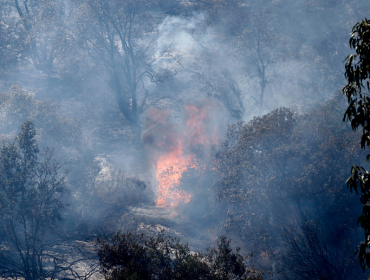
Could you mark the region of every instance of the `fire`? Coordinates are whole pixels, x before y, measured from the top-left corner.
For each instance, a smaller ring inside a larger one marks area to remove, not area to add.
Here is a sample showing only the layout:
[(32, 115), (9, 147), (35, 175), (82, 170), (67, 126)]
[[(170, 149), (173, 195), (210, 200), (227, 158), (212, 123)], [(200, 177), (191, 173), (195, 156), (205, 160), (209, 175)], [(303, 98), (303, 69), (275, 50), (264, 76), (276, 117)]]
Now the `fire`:
[(158, 196), (156, 205), (162, 207), (175, 207), (180, 203), (187, 203), (191, 200), (192, 195), (183, 190), (178, 189), (184, 171), (190, 168), (199, 168), (197, 156), (192, 150), (193, 147), (209, 148), (211, 145), (218, 144), (217, 130), (215, 126), (210, 126), (210, 113), (215, 104), (209, 101), (198, 104), (185, 105), (184, 110), (184, 126), (181, 130), (179, 124), (172, 123), (168, 112), (159, 110), (153, 108), (149, 111), (147, 123), (147, 129), (142, 136), (143, 141), (152, 148), (154, 160), (154, 166), (156, 170), (156, 177), (158, 185)]
[(186, 126), (188, 133), (187, 132), (188, 138), (190, 135), (190, 145), (201, 145), (205, 147), (209, 147), (211, 145), (215, 145), (219, 144), (218, 135), (218, 131), (216, 126), (211, 126), (210, 128), (209, 122), (210, 114), (212, 109), (214, 109), (214, 103), (210, 103), (199, 107), (192, 105), (185, 105), (186, 118), (187, 118), (186, 122)]
[(158, 184), (158, 192), (157, 205), (163, 207), (169, 206), (176, 207), (180, 201), (181, 202), (187, 203), (191, 200), (191, 195), (184, 191), (176, 189), (176, 187), (180, 182), (181, 177), (183, 172), (189, 167), (196, 168), (193, 155), (184, 155), (182, 150), (178, 149), (165, 155), (160, 156), (156, 164), (156, 176)]

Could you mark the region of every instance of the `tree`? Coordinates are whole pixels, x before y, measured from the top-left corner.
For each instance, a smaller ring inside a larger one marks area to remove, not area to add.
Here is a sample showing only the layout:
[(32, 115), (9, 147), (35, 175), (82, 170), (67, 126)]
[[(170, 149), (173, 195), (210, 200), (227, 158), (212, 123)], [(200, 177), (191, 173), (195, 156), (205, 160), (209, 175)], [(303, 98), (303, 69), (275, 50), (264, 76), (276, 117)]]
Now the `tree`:
[(13, 0), (8, 3), (18, 15), (20, 24), (27, 37), (26, 41), (30, 52), (30, 57), (35, 69), (49, 73), (53, 70), (53, 65), (58, 53), (63, 49), (62, 42), (66, 38), (63, 19), (65, 9), (62, 5), (66, 2), (38, 0)]
[(148, 11), (153, 3), (149, 0), (134, 1), (102, 0), (104, 1), (90, 0), (86, 0), (83, 7), (86, 17), (84, 21), (85, 26), (83, 31), (86, 36), (87, 47), (90, 51), (90, 55), (97, 63), (105, 66), (108, 71), (108, 83), (115, 94), (118, 106), (125, 119), (132, 124), (136, 123), (140, 114), (145, 110), (148, 105), (157, 103), (165, 97), (163, 96), (152, 96), (148, 88), (148, 83), (161, 83), (171, 76), (170, 71), (164, 69), (158, 70), (158, 59), (168, 54), (168, 49), (160, 50), (156, 50), (156, 33), (152, 16)]
[(1, 133), (15, 133), (17, 128), (27, 121), (32, 121), (38, 128), (38, 139), (44, 144), (47, 142), (49, 146), (68, 147), (81, 144), (81, 137), (80, 128), (76, 120), (70, 117), (68, 118), (62, 114), (58, 104), (51, 102), (48, 100), (38, 100), (30, 93), (17, 86), (12, 86), (10, 92), (6, 93), (0, 93), (0, 112), (2, 115), (2, 121), (0, 125), (0, 129)]
[(0, 261), (0, 275), (4, 278), (22, 278), (27, 280), (42, 279), (53, 279), (59, 273), (69, 270), (70, 266), (62, 256), (53, 253), (52, 249), (56, 242), (57, 238), (55, 231), (60, 220), (64, 206), (62, 198), (67, 191), (66, 181), (60, 165), (54, 158), (50, 149), (40, 152), (36, 138), (36, 131), (32, 122), (23, 123), (19, 134), (12, 143), (4, 145), (0, 151), (0, 222), (1, 226)]
[(269, 21), (263, 13), (257, 13), (251, 12), (248, 14), (250, 23), (246, 28), (240, 28), (237, 31), (237, 35), (233, 42), (239, 50), (237, 54), (246, 59), (247, 63), (245, 67), (246, 76), (253, 80), (253, 79), (257, 79), (259, 87), (259, 92), (258, 96), (252, 98), (260, 108), (260, 112), (265, 106), (265, 97), (267, 86), (273, 82), (273, 73), (271, 73), (271, 66), (276, 63), (278, 50), (284, 40), (278, 36), (268, 24)]
[(141, 279), (145, 280), (154, 279), (166, 280), (187, 279), (227, 280), (232, 279), (259, 280), (263, 279), (260, 271), (252, 267), (248, 269), (245, 257), (239, 254), (239, 249), (234, 252), (230, 246), (230, 241), (225, 237), (221, 237), (217, 247), (209, 250), (205, 253), (191, 252), (188, 244), (181, 244), (178, 238), (168, 237), (164, 236), (163, 232), (158, 233), (157, 237), (148, 237), (142, 234), (134, 234), (129, 232), (125, 234), (118, 233), (111, 239), (98, 239), (98, 254), (102, 270), (106, 279)]
[[(251, 251), (255, 252), (255, 256), (261, 265), (271, 266), (274, 261), (278, 262), (281, 256), (283, 229), (286, 224), (300, 224), (303, 214), (309, 213), (318, 220), (325, 220), (325, 240), (330, 240), (329, 228), (346, 228), (348, 224), (355, 223), (354, 215), (358, 211), (356, 197), (345, 191), (345, 181), (347, 170), (351, 165), (353, 160), (360, 160), (364, 153), (355, 153), (357, 144), (350, 128), (340, 123), (344, 106), (338, 97), (305, 115), (298, 115), (287, 109), (280, 109), (263, 116), (255, 118), (247, 124), (233, 125), (229, 129), (227, 141), (218, 152), (215, 165), (220, 178), (215, 186), (220, 204), (219, 208), (223, 208), (224, 215), (219, 214), (218, 217), (228, 216), (222, 220), (225, 234)], [(359, 240), (359, 232), (354, 229), (348, 235), (341, 231), (340, 237), (347, 238), (354, 244)]]
[(245, 112), (243, 101), (243, 95), (237, 82), (233, 78), (229, 70), (224, 66), (220, 59), (218, 62), (215, 58), (220, 58), (221, 55), (214, 50), (206, 47), (201, 40), (200, 35), (193, 32), (192, 37), (200, 48), (200, 52), (199, 56), (195, 62), (191, 63), (187, 66), (177, 58), (175, 59), (184, 70), (192, 74), (193, 78), (200, 83), (201, 87), (200, 90), (210, 97), (214, 98), (223, 104), (231, 116), (240, 120)]
[[(365, 19), (358, 23), (353, 27), (351, 37), (349, 41), (350, 47), (356, 50), (356, 54), (351, 54), (346, 58), (345, 71), (345, 76), (347, 80), (347, 84), (342, 91), (346, 96), (349, 104), (342, 120), (350, 122), (353, 130), (356, 130), (362, 126), (361, 148), (365, 149), (370, 146), (370, 20)], [(364, 240), (360, 247), (359, 256), (360, 264), (363, 269), (370, 268), (370, 254), (367, 250), (370, 246), (370, 171), (360, 166), (353, 165), (350, 176), (347, 181), (347, 185), (350, 190), (354, 190), (357, 194), (360, 193), (360, 201), (363, 205), (363, 212), (356, 223), (364, 229)], [(367, 161), (370, 160), (370, 153), (366, 158)]]
[(10, 15), (11, 13), (7, 8), (5, 3), (0, 3), (0, 67), (5, 70), (9, 68), (19, 62), (24, 60), (26, 54), (28, 50), (26, 42), (26, 35), (24, 31), (20, 26), (19, 22)]

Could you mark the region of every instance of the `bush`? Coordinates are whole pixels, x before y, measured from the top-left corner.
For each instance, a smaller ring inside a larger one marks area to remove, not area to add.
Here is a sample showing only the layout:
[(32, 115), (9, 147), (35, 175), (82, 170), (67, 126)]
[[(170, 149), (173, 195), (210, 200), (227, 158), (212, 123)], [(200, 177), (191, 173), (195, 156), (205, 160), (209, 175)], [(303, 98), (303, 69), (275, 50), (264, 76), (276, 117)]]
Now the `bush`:
[(247, 259), (240, 254), (237, 248), (235, 253), (230, 246), (230, 241), (225, 237), (221, 237), (218, 243), (218, 246), (207, 250), (206, 253), (192, 252), (187, 244), (181, 244), (178, 238), (164, 236), (163, 232), (158, 233), (157, 237), (148, 237), (143, 234), (134, 234), (130, 232), (124, 234), (118, 233), (112, 238), (98, 239), (98, 254), (102, 271), (106, 279), (114, 280), (123, 279), (140, 279), (144, 280), (155, 279), (165, 280), (184, 279), (203, 279), (218, 280), (237, 279), (242, 280), (263, 279), (260, 271), (247, 266)]

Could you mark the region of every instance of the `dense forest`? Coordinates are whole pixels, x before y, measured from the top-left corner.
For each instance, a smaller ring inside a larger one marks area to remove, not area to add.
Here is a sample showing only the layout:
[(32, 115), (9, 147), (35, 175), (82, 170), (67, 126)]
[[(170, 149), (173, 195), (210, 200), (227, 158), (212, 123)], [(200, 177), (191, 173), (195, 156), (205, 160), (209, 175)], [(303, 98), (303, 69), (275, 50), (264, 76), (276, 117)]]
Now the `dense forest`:
[(219, 279), (366, 279), (370, 266), (370, 172), (366, 171), (367, 152), (370, 145), (370, 85), (370, 23), (366, 18), (370, 13), (369, 1), (362, 0), (295, 0), (277, 1), (259, 0), (0, 0), (0, 279), (42, 279)]

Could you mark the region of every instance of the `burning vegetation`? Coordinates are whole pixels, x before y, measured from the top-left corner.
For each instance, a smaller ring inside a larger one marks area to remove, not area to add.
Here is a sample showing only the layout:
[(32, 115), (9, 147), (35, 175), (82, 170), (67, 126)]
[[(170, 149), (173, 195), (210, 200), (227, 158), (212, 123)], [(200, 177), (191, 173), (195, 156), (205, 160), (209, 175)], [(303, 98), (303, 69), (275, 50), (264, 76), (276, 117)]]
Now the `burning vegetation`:
[[(369, 102), (370, 21), (366, 19), (353, 27), (348, 49), (348, 33), (358, 14), (369, 13), (369, 2), (364, 0), (336, 1), (254, 1), (214, 0), (160, 1), (144, 0), (82, 0), (78, 1), (0, 0), (0, 214), (0, 279), (149, 279), (213, 279), (217, 280), (256, 279), (364, 279), (362, 269), (370, 268), (370, 171), (364, 167), (368, 152), (359, 149), (359, 138), (364, 146), (370, 146)], [(346, 56), (344, 93), (348, 102), (336, 93), (343, 83), (343, 60)], [(359, 126), (365, 129), (354, 134), (351, 128)], [(254, 252), (253, 261), (243, 256)], [(351, 121), (352, 126), (343, 124), (343, 113), (346, 121)], [(362, 194), (359, 204), (357, 190)]]
[(175, 207), (180, 203), (187, 203), (192, 199), (192, 194), (178, 188), (183, 172), (191, 168), (198, 169), (200, 166), (200, 159), (203, 154), (219, 143), (219, 139), (218, 130), (216, 125), (217, 121), (216, 113), (220, 108), (218, 103), (209, 99), (205, 99), (198, 103), (186, 104), (183, 109), (182, 116), (182, 122), (176, 123), (167, 111), (151, 108), (146, 117), (146, 129), (142, 136), (143, 141), (151, 152), (152, 156), (153, 166), (155, 170), (158, 187), (158, 195), (156, 205), (162, 207)]

